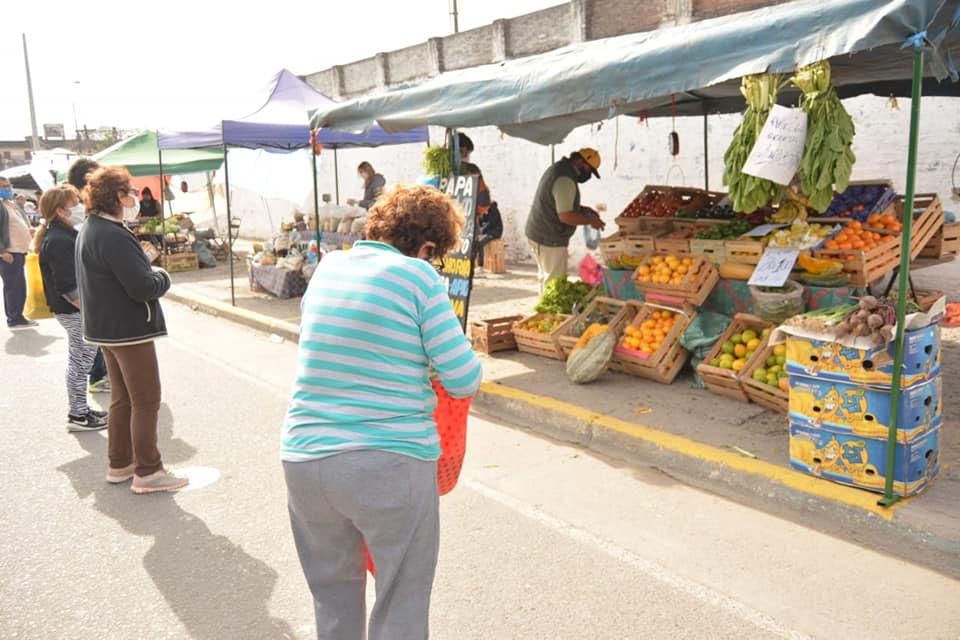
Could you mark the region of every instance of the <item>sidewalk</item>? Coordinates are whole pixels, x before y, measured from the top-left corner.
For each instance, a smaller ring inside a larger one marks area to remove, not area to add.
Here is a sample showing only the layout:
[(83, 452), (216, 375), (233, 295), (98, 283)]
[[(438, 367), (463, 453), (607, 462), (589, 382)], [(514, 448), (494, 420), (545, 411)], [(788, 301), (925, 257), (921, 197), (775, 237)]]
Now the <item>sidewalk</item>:
[[(738, 501), (760, 501), (764, 509), (804, 524), (815, 514), (818, 525), (892, 552), (910, 547), (912, 560), (923, 560), (934, 566), (949, 565), (951, 571), (960, 576), (960, 433), (953, 424), (960, 413), (960, 389), (952, 381), (960, 380), (960, 330), (944, 330), (944, 426), (941, 433), (941, 475), (928, 490), (889, 509), (878, 507), (876, 494), (828, 482), (791, 470), (787, 462), (788, 429), (784, 418), (757, 405), (736, 402), (691, 387), (692, 376), (687, 370), (670, 386), (610, 372), (592, 386), (570, 384), (561, 362), (511, 351), (484, 358), (485, 382), (474, 408), (515, 425), (563, 441), (572, 442), (616, 459), (658, 468), (685, 481)], [(229, 276), (224, 266), (214, 270), (174, 275), (175, 285), (168, 298), (296, 341), (299, 300), (283, 301), (249, 292), (245, 272), (237, 287), (238, 311), (229, 306)], [(537, 298), (536, 275), (531, 269), (519, 267), (502, 276), (480, 274), (475, 283), (470, 316), (479, 318), (529, 313)]]

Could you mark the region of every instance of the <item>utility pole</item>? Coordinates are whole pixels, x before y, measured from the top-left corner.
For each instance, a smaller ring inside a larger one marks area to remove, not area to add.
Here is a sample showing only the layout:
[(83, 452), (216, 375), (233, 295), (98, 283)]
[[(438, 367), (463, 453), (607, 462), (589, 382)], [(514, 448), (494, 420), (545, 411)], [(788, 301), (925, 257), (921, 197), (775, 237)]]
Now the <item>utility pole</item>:
[(26, 35), (22, 33), (24, 59), (26, 70), (26, 74), (30, 113), (32, 132), (32, 148), (35, 152), (40, 149), (40, 144), (38, 134), (36, 119), (31, 77), (28, 57)]
[(72, 107), (76, 142), (77, 146), (77, 150), (80, 155), (83, 155), (83, 146), (80, 135), (80, 131), (78, 126), (78, 122), (76, 106), (78, 87), (80, 83), (79, 81), (73, 81), (73, 92)]
[(457, 0), (450, 0), (450, 14), (452, 19), (453, 29), (453, 33), (459, 33), (458, 10)]

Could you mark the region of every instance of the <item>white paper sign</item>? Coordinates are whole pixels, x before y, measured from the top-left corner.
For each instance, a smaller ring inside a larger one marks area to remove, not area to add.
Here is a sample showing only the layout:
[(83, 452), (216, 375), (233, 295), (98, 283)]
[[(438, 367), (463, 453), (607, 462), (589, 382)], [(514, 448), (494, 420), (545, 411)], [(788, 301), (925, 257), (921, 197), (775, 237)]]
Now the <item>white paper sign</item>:
[(763, 237), (779, 229), (790, 226), (786, 224), (763, 224), (740, 236), (740, 238)]
[(762, 130), (743, 168), (743, 173), (770, 180), (777, 184), (788, 185), (796, 173), (803, 155), (807, 130), (807, 114), (799, 109), (791, 109), (778, 105), (774, 105)]
[(795, 248), (767, 247), (748, 282), (752, 286), (759, 286), (778, 287), (783, 286), (789, 277), (799, 254), (799, 249)]

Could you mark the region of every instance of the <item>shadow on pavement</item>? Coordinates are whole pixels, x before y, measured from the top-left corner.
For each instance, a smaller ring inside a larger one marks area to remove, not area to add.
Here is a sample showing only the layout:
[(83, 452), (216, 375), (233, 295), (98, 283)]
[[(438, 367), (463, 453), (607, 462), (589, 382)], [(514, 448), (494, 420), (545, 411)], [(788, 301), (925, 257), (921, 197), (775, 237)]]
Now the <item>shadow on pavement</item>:
[(42, 335), (32, 328), (11, 333), (4, 345), (5, 352), (9, 355), (24, 355), (30, 357), (38, 357), (48, 354), (47, 347), (58, 340), (59, 338)]
[[(250, 555), (227, 537), (212, 533), (203, 520), (181, 508), (174, 494), (135, 495), (129, 489), (129, 483), (114, 485), (107, 484), (103, 478), (108, 466), (105, 436), (82, 432), (75, 437), (88, 454), (58, 468), (68, 477), (81, 500), (94, 495), (94, 508), (117, 522), (127, 532), (135, 536), (153, 537), (153, 544), (143, 557), (143, 566), (170, 607), (187, 629), (191, 638), (210, 640), (234, 640), (238, 638), (285, 639), (294, 637), (294, 633), (285, 621), (271, 617), (267, 605), (279, 575), (266, 563)], [(166, 404), (160, 409), (159, 444), (165, 464), (173, 465), (184, 462), (194, 456), (195, 450), (188, 442), (172, 437), (172, 413)]]

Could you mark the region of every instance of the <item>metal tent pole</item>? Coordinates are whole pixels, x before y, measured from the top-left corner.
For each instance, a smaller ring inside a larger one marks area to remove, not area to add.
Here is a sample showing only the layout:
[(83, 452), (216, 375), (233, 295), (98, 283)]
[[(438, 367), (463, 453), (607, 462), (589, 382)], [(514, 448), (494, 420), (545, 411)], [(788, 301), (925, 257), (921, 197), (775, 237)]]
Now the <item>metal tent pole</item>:
[(317, 164), (317, 156), (314, 145), (311, 145), (312, 168), (313, 174), (312, 178), (313, 182), (314, 215), (315, 229), (318, 257), (320, 252), (321, 236), (319, 217), (319, 202), (318, 187)]
[(880, 505), (889, 507), (900, 499), (893, 492), (899, 411), (900, 392), (904, 351), (905, 317), (910, 271), (910, 247), (917, 161), (923, 56), (922, 50), (917, 45), (914, 52), (911, 106), (911, 112), (905, 199), (902, 235), (902, 245), (896, 313), (897, 325), (895, 343), (895, 352), (890, 399), (890, 422), (888, 430), (888, 444), (884, 493), (883, 497), (878, 501)]
[(340, 205), (340, 191), (339, 178), (338, 161), (337, 150), (334, 146), (333, 153), (333, 167), (334, 171), (335, 193), (335, 201), (337, 205)]
[(227, 242), (228, 246), (228, 258), (230, 274), (231, 304), (236, 307), (235, 292), (235, 284), (234, 257), (232, 248), (233, 242), (232, 215), (231, 206), (228, 159), (228, 146), (224, 143), (224, 166), (225, 182), (226, 204), (228, 232)]
[(710, 186), (709, 171), (709, 159), (708, 136), (708, 114), (705, 105), (703, 105), (703, 144), (704, 166), (704, 170), (705, 190), (709, 190)]
[(163, 207), (164, 201), (166, 200), (162, 156), (162, 150), (159, 145), (159, 135), (157, 132), (158, 159), (160, 183), (160, 191), (161, 197), (160, 206), (161, 228), (161, 254), (166, 256), (166, 241), (165, 237), (166, 233), (165, 219)]

